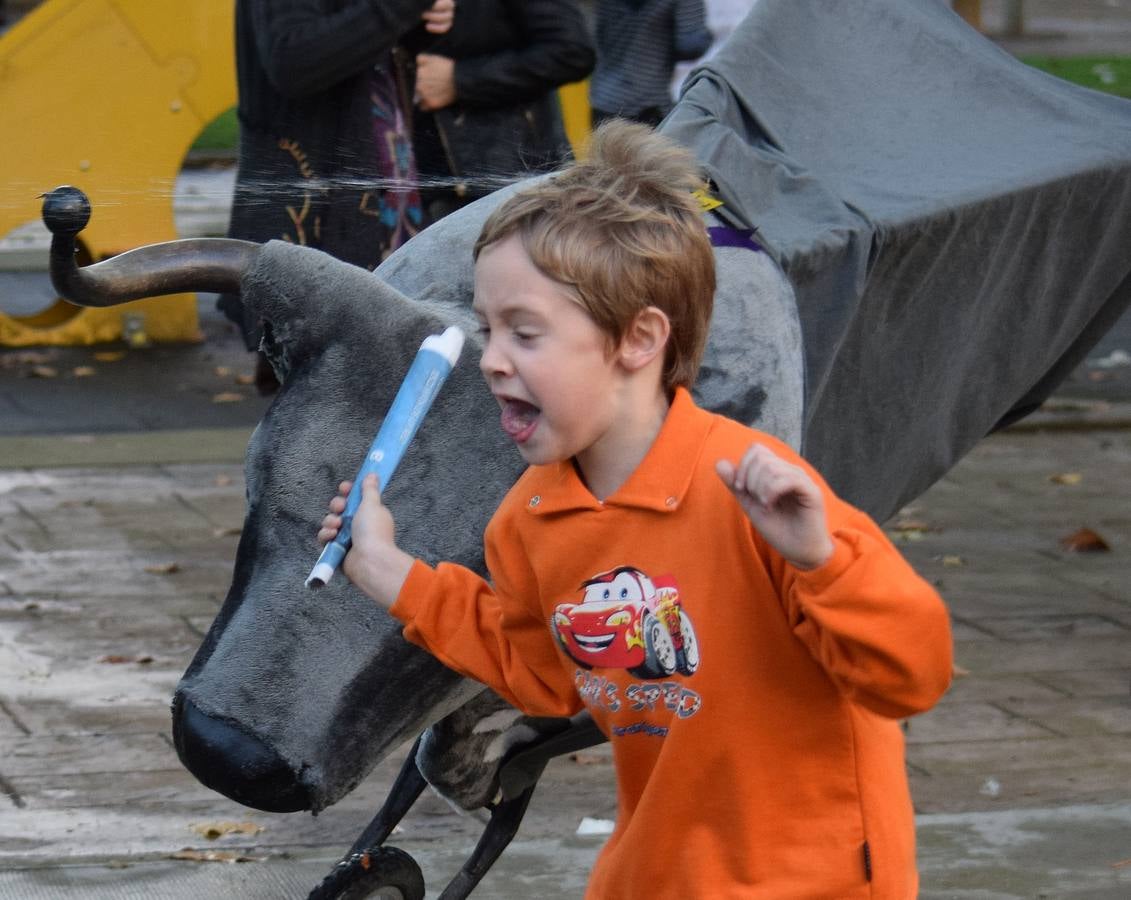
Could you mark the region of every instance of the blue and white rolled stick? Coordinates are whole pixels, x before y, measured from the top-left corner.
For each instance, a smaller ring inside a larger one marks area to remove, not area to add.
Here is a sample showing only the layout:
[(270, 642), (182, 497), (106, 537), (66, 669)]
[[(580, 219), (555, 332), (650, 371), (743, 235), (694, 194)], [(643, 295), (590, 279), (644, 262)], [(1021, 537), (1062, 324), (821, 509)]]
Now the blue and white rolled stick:
[(310, 588), (322, 587), (329, 581), (350, 548), (353, 518), (361, 501), (362, 480), (371, 473), (377, 474), (381, 488), (385, 488), (444, 382), (458, 360), (464, 341), (464, 332), (453, 325), (440, 334), (426, 337), (406, 375), (353, 483), (347, 498), (340, 529), (334, 540), (326, 545), (304, 584)]

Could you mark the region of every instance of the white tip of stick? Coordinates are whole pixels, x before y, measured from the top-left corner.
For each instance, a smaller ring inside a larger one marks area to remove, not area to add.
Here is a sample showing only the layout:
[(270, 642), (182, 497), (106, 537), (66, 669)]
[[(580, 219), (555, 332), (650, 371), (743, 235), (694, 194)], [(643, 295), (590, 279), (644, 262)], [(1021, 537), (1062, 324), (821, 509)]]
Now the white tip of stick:
[(431, 335), (425, 338), (420, 349), (427, 349), (444, 356), (452, 367), (454, 367), (460, 355), (465, 339), (464, 333), (458, 326), (451, 326), (439, 335)]
[(305, 583), (305, 586), (312, 589), (316, 589), (324, 586), (332, 578), (335, 568), (327, 563), (319, 562), (313, 568)]

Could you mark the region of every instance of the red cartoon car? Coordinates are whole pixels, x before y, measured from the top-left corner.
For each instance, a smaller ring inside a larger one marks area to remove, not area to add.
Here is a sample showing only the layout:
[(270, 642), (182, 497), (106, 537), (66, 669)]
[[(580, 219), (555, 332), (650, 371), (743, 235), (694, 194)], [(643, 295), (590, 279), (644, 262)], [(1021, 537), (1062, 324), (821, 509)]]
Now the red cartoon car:
[(699, 650), (692, 623), (681, 608), (677, 589), (672, 579), (658, 579), (654, 582), (644, 573), (632, 567), (619, 567), (594, 577), (583, 584), (584, 596), (580, 604), (564, 603), (557, 607), (552, 618), (552, 629), (563, 650), (582, 667), (624, 668), (637, 678), (653, 679), (669, 677), (677, 671), (685, 675), (692, 675), (700, 665)]

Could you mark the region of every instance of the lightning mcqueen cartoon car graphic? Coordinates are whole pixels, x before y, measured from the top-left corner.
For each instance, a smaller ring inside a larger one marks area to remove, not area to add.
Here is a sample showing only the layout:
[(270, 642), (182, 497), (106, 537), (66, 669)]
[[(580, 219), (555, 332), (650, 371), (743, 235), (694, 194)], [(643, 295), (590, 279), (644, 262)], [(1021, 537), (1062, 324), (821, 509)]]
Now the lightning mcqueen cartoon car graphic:
[(678, 590), (672, 578), (658, 578), (655, 582), (640, 570), (625, 566), (598, 575), (583, 584), (584, 596), (580, 604), (564, 603), (557, 606), (551, 620), (553, 633), (564, 651), (582, 667), (624, 668), (635, 677), (646, 679), (666, 678), (677, 672), (689, 676), (696, 671), (700, 663), (699, 649), (692, 623), (680, 605)]

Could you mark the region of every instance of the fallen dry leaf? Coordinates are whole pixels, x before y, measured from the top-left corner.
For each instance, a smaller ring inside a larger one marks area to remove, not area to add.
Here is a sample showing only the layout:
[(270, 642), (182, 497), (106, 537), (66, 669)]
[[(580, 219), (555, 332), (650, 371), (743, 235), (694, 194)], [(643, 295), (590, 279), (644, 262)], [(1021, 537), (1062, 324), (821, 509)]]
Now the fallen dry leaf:
[(970, 674), (969, 670), (957, 664), (952, 664), (952, 674), (954, 678), (966, 677)]
[(264, 861), (267, 857), (255, 857), (236, 851), (214, 850), (194, 850), (190, 848), (186, 848), (170, 854), (170, 858), (178, 860), (185, 860), (201, 862), (222, 862), (231, 863)]
[(232, 370), (228, 367), (224, 366), (218, 366), (214, 368), (214, 374), (219, 377), (227, 377), (231, 374)]
[(889, 537), (897, 543), (921, 541), (927, 533), (939, 530), (925, 520), (908, 516), (904, 514), (900, 514), (892, 521), (885, 525), (885, 529)]
[(236, 384), (245, 386), (255, 384), (255, 377), (253, 374), (241, 373), (235, 376), (234, 381)]
[(58, 354), (53, 351), (46, 352), (30, 351), (19, 351), (3, 354), (0, 358), (0, 368), (11, 369), (27, 366), (46, 364), (53, 361)]
[(1043, 403), (1040, 408), (1041, 411), (1052, 413), (1077, 413), (1100, 412), (1107, 410), (1111, 405), (1105, 401), (1086, 401), (1055, 399), (1054, 398)]
[(942, 563), (944, 567), (961, 567), (965, 565), (965, 561), (961, 556), (955, 555), (946, 555), (942, 557)]
[(32, 367), (28, 370), (28, 374), (32, 377), (46, 379), (56, 378), (58, 375), (58, 370), (53, 367), (45, 365), (37, 365)]
[(212, 396), (212, 402), (217, 404), (226, 403), (240, 402), (245, 399), (245, 395), (235, 392), (222, 392)]
[(165, 575), (166, 574), (173, 574), (179, 572), (181, 567), (178, 562), (169, 562), (167, 563), (156, 564), (144, 567), (144, 571), (148, 573)]
[(237, 536), (242, 533), (242, 529), (237, 526), (230, 526), (214, 529), (213, 534), (214, 537), (219, 538), (231, 536)]
[(230, 476), (221, 474), (216, 476), (213, 482), (215, 486), (222, 487), (232, 484), (233, 479)]
[(93, 354), (93, 358), (99, 362), (111, 363), (119, 361), (127, 355), (124, 351), (102, 351)]
[(1062, 547), (1071, 552), (1106, 552), (1110, 550), (1109, 544), (1094, 530), (1087, 528), (1082, 528), (1072, 534), (1064, 537), (1059, 541)]
[(596, 752), (598, 753), (576, 752), (569, 755), (569, 759), (573, 762), (582, 766), (605, 765), (610, 764), (611, 760), (607, 753)]
[(72, 375), (75, 377), (88, 377), (96, 375), (96, 368), (89, 366), (79, 366), (72, 369)]
[(105, 664), (121, 664), (136, 663), (142, 665), (146, 665), (150, 664), (154, 661), (153, 657), (147, 654), (137, 656), (133, 655), (115, 654), (110, 654), (100, 658), (97, 662)]
[(1080, 484), (1083, 479), (1082, 474), (1074, 472), (1068, 472), (1064, 473), (1060, 473), (1049, 476), (1049, 481), (1053, 483), (1068, 486)]
[(252, 822), (245, 822), (222, 821), (218, 822), (190, 824), (190, 828), (199, 835), (209, 840), (214, 840), (230, 834), (256, 835), (263, 831), (264, 827)]
[(888, 526), (889, 529), (897, 532), (912, 531), (926, 532), (935, 530), (934, 527), (927, 522), (919, 519), (905, 518), (897, 518), (897, 519)]

